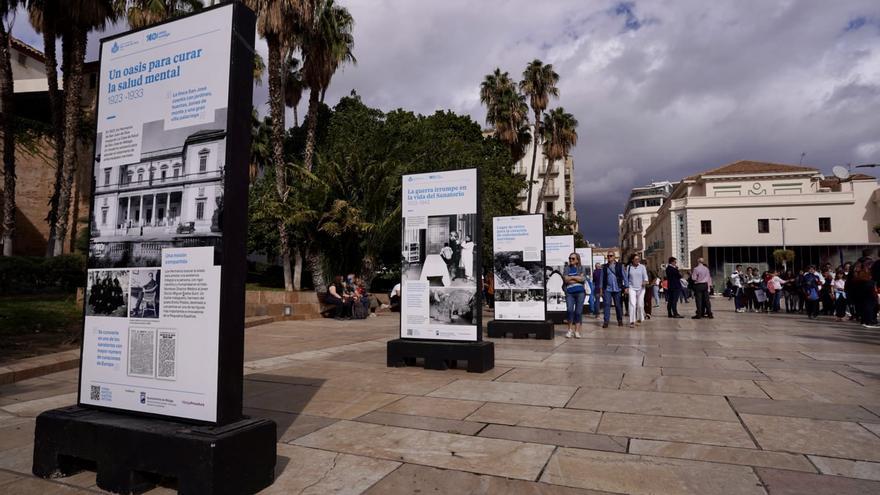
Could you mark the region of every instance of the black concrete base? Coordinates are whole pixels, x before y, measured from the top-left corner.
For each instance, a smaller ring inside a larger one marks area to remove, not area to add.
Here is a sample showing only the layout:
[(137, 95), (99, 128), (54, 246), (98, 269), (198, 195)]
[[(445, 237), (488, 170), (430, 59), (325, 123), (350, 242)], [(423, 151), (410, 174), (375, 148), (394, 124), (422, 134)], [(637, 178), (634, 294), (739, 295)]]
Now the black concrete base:
[(567, 316), (566, 312), (556, 311), (550, 312), (549, 310), (546, 314), (547, 319), (555, 324), (562, 324), (566, 322)]
[(168, 420), (146, 418), (119, 413), (105, 412), (75, 406), (42, 412), (36, 419), (33, 475), (48, 478), (72, 475), (86, 468), (97, 469), (97, 487), (111, 492), (126, 494), (142, 493), (156, 486), (157, 482), (176, 478), (179, 494), (245, 494), (254, 493), (273, 484), (276, 459), (276, 423), (265, 419), (246, 419), (220, 427), (195, 426)]
[(388, 342), (387, 347), (387, 366), (392, 367), (415, 366), (418, 358), (424, 359), (424, 369), (443, 370), (457, 367), (457, 361), (467, 361), (467, 372), (482, 373), (492, 369), (494, 365), (494, 343), (482, 341), (474, 342), (446, 342), (397, 339)]
[(554, 324), (550, 321), (524, 321), (502, 320), (490, 320), (487, 325), (488, 338), (501, 338), (511, 334), (513, 338), (527, 338), (531, 335), (535, 335), (535, 339), (543, 339), (552, 340), (554, 337)]

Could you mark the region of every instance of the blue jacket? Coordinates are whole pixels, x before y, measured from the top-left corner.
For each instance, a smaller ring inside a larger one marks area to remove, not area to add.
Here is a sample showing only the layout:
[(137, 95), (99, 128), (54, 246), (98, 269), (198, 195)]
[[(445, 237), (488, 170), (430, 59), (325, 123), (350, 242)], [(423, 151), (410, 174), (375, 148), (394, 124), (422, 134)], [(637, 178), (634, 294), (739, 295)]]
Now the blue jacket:
[(609, 276), (616, 275), (618, 283), (618, 287), (621, 292), (628, 287), (628, 280), (624, 275), (622, 263), (617, 262), (613, 275), (610, 271), (607, 263), (603, 265), (600, 271), (599, 289), (603, 292), (607, 289), (607, 281)]
[(681, 281), (682, 277), (680, 272), (678, 268), (671, 265), (667, 265), (666, 270), (667, 286), (669, 291), (676, 290), (682, 290)]

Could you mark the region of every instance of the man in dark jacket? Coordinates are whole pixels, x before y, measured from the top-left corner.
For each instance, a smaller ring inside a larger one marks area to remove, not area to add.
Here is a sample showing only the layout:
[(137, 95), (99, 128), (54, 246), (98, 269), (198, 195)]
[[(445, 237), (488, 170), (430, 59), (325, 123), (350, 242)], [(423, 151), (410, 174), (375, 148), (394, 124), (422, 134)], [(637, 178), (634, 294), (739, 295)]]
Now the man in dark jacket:
[(678, 312), (677, 305), (682, 289), (681, 281), (682, 276), (677, 266), (677, 259), (674, 257), (670, 257), (666, 268), (667, 290), (667, 307), (668, 317), (673, 318), (683, 318)]
[(612, 302), (614, 303), (618, 326), (623, 326), (623, 319), (621, 294), (627, 290), (628, 284), (626, 277), (623, 274), (623, 266), (617, 261), (614, 253), (609, 252), (607, 255), (607, 262), (602, 268), (602, 272), (601, 281), (599, 287), (599, 295), (603, 297), (604, 301), (604, 313), (603, 328), (607, 328), (609, 323), (611, 306)]

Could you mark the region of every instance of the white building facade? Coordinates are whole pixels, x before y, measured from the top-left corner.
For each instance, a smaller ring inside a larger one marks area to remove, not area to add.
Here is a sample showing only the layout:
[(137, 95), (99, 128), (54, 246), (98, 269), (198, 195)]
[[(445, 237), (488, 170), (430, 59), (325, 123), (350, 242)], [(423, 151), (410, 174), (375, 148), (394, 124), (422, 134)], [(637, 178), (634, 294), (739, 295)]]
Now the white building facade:
[(657, 217), (646, 230), (646, 258), (649, 266), (656, 269), (664, 266), (670, 256), (678, 258), (680, 268), (689, 269), (698, 257), (705, 258), (717, 284), (738, 264), (765, 269), (777, 267), (772, 252), (785, 246), (796, 253), (792, 268), (801, 268), (811, 264), (830, 263), (834, 266), (857, 259), (862, 248), (880, 245), (880, 238), (874, 229), (880, 222), (880, 189), (875, 178), (859, 174), (844, 181), (826, 178), (815, 168), (762, 162), (740, 161), (686, 178), (674, 187), (669, 198), (657, 212)]
[(624, 213), (618, 217), (619, 235), (619, 244), (622, 258), (627, 260), (634, 254), (643, 254), (646, 248), (645, 234), (663, 204), (672, 192), (674, 184), (667, 181), (659, 181), (645, 186), (633, 188), (627, 202)]
[[(574, 165), (571, 157), (551, 162), (544, 157), (541, 142), (537, 146), (537, 154), (535, 158), (534, 184), (530, 203), (528, 196), (528, 189), (523, 190), (518, 196), (519, 208), (530, 213), (542, 213), (546, 215), (554, 215), (560, 213), (577, 225), (577, 215), (574, 204)], [(524, 175), (528, 181), (532, 176), (532, 161), (534, 149), (533, 139), (526, 148), (524, 157), (515, 164), (514, 169), (515, 173)], [(546, 176), (547, 185), (542, 198), (540, 193)]]

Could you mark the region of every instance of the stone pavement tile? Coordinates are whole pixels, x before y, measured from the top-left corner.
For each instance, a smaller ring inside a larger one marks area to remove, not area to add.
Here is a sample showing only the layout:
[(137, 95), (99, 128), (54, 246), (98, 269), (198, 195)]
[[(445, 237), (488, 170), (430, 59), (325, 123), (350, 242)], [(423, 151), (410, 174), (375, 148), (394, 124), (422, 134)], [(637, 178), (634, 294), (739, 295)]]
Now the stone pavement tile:
[(452, 469), (530, 480), (536, 479), (553, 450), (552, 446), (493, 439), (345, 421), (342, 421), (297, 440), (297, 445), (372, 457)]
[(675, 376), (657, 376), (653, 377), (642, 375), (634, 375), (626, 374), (620, 387), (623, 390), (637, 390), (682, 393), (730, 396), (767, 398), (766, 394), (750, 380), (721, 379)]
[(405, 464), (366, 491), (364, 495), (401, 495), (424, 494), (511, 495), (607, 495), (599, 492), (530, 481), (514, 480), (494, 476), (480, 475), (460, 471), (448, 470), (410, 464)]
[(785, 345), (780, 346), (745, 348), (722, 348), (706, 349), (706, 354), (710, 357), (720, 357), (746, 359), (753, 358), (803, 360), (807, 358), (801, 352), (792, 351)]
[(876, 386), (880, 385), (880, 372), (874, 371), (866, 371), (859, 369), (855, 369), (851, 370), (836, 370), (837, 373), (864, 386)]
[(391, 461), (313, 449), (284, 444), (278, 446), (278, 456), (285, 459), (276, 466), (276, 478), (274, 484), (258, 493), (265, 494), (284, 494), (295, 493), (305, 495), (322, 495), (327, 493), (356, 495), (361, 493), (399, 467), (400, 463)]
[(467, 421), (472, 421), (517, 426), (527, 426), (552, 429), (595, 433), (602, 415), (600, 412), (573, 409), (557, 408), (488, 402), (473, 414), (467, 417)]
[(841, 369), (851, 369), (848, 363), (831, 362), (821, 361), (810, 359), (806, 356), (801, 359), (761, 359), (749, 358), (748, 361), (760, 370), (781, 369), (794, 369), (809, 370), (818, 369), (831, 371)]
[(440, 376), (447, 378), (451, 381), (455, 379), (466, 379), (486, 381), (491, 381), (503, 375), (513, 368), (498, 366), (496, 359), (496, 366), (492, 369), (483, 373), (470, 373), (465, 369), (461, 368), (442, 370), (425, 370), (424, 368), (412, 367), (386, 368), (385, 373), (390, 375), (405, 376)]
[(694, 461), (566, 448), (560, 448), (553, 454), (540, 480), (554, 484), (618, 493), (638, 495), (765, 495), (760, 483), (750, 467)]
[(6, 484), (1, 487), (4, 493), (19, 495), (56, 495), (83, 494), (94, 493), (83, 488), (71, 486), (54, 481), (50, 481), (32, 477), (26, 477), (10, 483)]
[(758, 371), (741, 371), (720, 369), (690, 368), (662, 367), (662, 374), (665, 376), (686, 376), (702, 378), (727, 379), (750, 380), (754, 381), (769, 380), (769, 377)]
[(821, 386), (840, 387), (851, 387), (857, 384), (853, 381), (832, 371), (824, 370), (812, 370), (806, 371), (802, 369), (768, 369), (763, 371), (774, 382), (786, 382), (802, 384), (812, 384)]
[(485, 402), (430, 397), (412, 396), (407, 396), (382, 408), (378, 411), (399, 414), (407, 414), (417, 416), (422, 416), (458, 420), (462, 420), (482, 406)]
[(763, 468), (756, 468), (755, 471), (763, 482), (769, 495), (875, 495), (880, 492), (880, 482), (833, 476), (803, 473), (792, 471)]
[(7, 471), (0, 470), (0, 486), (5, 484), (16, 480), (21, 479), (21, 475)]
[(627, 390), (614, 390), (582, 387), (574, 396), (566, 407), (572, 408), (625, 413), (668, 416), (701, 419), (710, 419), (735, 422), (739, 420), (724, 398), (715, 396), (682, 394), (661, 392), (651, 392)]
[(245, 400), (246, 407), (304, 414), (342, 419), (352, 419), (382, 407), (403, 397), (398, 395), (376, 392), (366, 392), (348, 389), (328, 387), (314, 387), (299, 385), (285, 385), (277, 391), (265, 393)]
[(880, 437), (880, 424), (872, 423), (860, 423), (861, 425), (879, 437)]
[(35, 420), (27, 420), (27, 421), (3, 427), (0, 427), (0, 452), (30, 444), (34, 442), (34, 436)]
[(4, 469), (25, 475), (30, 476), (33, 462), (33, 442), (16, 448), (5, 450), (0, 453), (0, 469)]
[(77, 384), (66, 381), (52, 380), (48, 379), (42, 378), (33, 378), (0, 387), (0, 406), (12, 404), (50, 397), (67, 393), (74, 392), (77, 390)]
[(582, 386), (617, 389), (620, 384), (623, 372), (586, 372), (571, 368), (563, 369), (548, 369), (537, 373), (533, 370), (520, 368), (512, 370), (499, 378), (499, 382), (512, 382), (536, 384)]
[(508, 348), (503, 346), (496, 346), (495, 355), (497, 359), (506, 359), (522, 361), (535, 361), (539, 362), (549, 357), (552, 353), (548, 352), (539, 352), (529, 349)]
[(849, 404), (856, 404), (864, 406), (875, 406), (880, 407), (880, 387), (868, 387), (855, 384), (848, 385), (840, 384), (836, 386), (828, 384), (812, 383), (772, 382), (764, 381), (755, 383), (762, 388), (773, 400), (806, 400), (810, 401)]
[(77, 399), (77, 394), (76, 392), (28, 401), (0, 406), (0, 409), (19, 416), (28, 417), (35, 417), (46, 410), (74, 405)]
[(478, 422), (426, 417), (382, 412), (372, 412), (354, 419), (355, 421), (382, 425), (442, 432), (466, 435), (474, 435), (486, 425)]
[(263, 409), (249, 408), (246, 407), (242, 409), (244, 415), (255, 418), (262, 418), (274, 420), (277, 426), (276, 438), (278, 443), (287, 443), (295, 439), (332, 424), (337, 421), (336, 419), (302, 414), (297, 414)]
[(546, 359), (544, 363), (590, 364), (597, 365), (642, 366), (644, 358), (641, 356), (624, 356), (612, 355), (590, 354), (567, 354), (555, 353)]
[(823, 457), (810, 455), (809, 458), (816, 466), (822, 474), (841, 476), (849, 478), (855, 478), (880, 481), (880, 463), (863, 461), (855, 461), (843, 459)]
[(563, 369), (567, 368), (572, 364), (568, 362), (549, 362), (545, 361), (541, 362), (528, 361), (524, 361), (505, 359), (500, 360), (496, 358), (495, 363), (496, 367), (500, 366), (510, 368), (521, 368), (544, 369), (552, 368)]
[(445, 375), (432, 376), (428, 375), (409, 376), (405, 375), (398, 375), (382, 372), (372, 372), (367, 371), (328, 380), (325, 385), (331, 387), (347, 388), (375, 392), (383, 392), (406, 395), (424, 395), (456, 380), (453, 376)]
[(527, 384), (495, 381), (489, 382), (470, 380), (458, 380), (429, 394), (428, 396), (469, 400), (479, 400), (497, 402), (516, 403), (530, 405), (540, 405), (561, 407), (565, 405), (578, 388), (571, 386), (545, 385)]
[(841, 421), (873, 421), (880, 422), (880, 417), (857, 405), (843, 404), (836, 404), (801, 400), (793, 401), (735, 397), (730, 397), (730, 403), (737, 412), (741, 413), (775, 416), (784, 416)]
[[(247, 375), (243, 381), (243, 397), (245, 401), (251, 398), (267, 393), (276, 393), (287, 389), (284, 382), (272, 381), (266, 381), (260, 378), (264, 375)], [(296, 384), (305, 385), (309, 385), (315, 387), (319, 387), (324, 381), (320, 379), (302, 379), (304, 380), (312, 380), (311, 384), (304, 381), (300, 381)]]
[(705, 461), (752, 466), (769, 467), (815, 473), (815, 469), (805, 456), (780, 452), (774, 452), (751, 449), (705, 445), (687, 443), (647, 440), (634, 438), (630, 440), (629, 452), (633, 454)]
[(747, 448), (756, 448), (745, 429), (737, 422), (655, 416), (614, 413), (604, 413), (598, 430), (600, 434), (625, 436), (635, 438), (676, 441), (692, 443)]
[(479, 433), (479, 437), (493, 438), (543, 444), (594, 450), (618, 452), (626, 452), (628, 438), (622, 437), (615, 437), (590, 433), (565, 431), (551, 429), (501, 425), (492, 424), (488, 426)]
[(880, 364), (876, 365), (854, 364), (850, 366), (857, 370), (869, 373), (880, 374)]
[(688, 357), (684, 358), (676, 357), (661, 357), (659, 358), (649, 357), (645, 359), (644, 366), (658, 366), (664, 368), (670, 367), (675, 368), (697, 368), (718, 369), (736, 371), (757, 371), (748, 361), (724, 358), (694, 357)]
[(741, 418), (760, 446), (764, 450), (784, 451), (861, 460), (880, 461), (880, 439), (856, 423), (846, 422), (745, 414), (741, 414)]
[(857, 353), (829, 352), (819, 352), (805, 351), (804, 354), (814, 359), (822, 361), (837, 361), (847, 363), (874, 364), (880, 364), (880, 354), (876, 353), (867, 354)]

